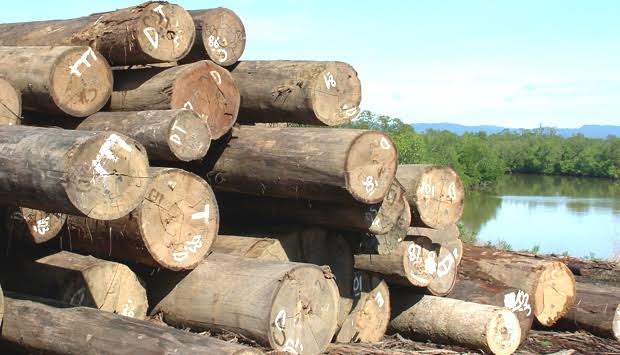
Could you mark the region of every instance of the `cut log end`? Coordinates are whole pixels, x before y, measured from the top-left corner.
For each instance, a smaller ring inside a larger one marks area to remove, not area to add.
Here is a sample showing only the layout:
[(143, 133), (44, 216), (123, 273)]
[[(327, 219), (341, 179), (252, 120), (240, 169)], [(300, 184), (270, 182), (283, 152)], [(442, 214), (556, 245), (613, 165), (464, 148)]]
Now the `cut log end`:
[(452, 253), (451, 249), (441, 245), (437, 261), (437, 267), (435, 276), (431, 281), (427, 287), (427, 290), (433, 295), (442, 297), (448, 295), (452, 290), (456, 282), (458, 270), (457, 258)]
[(112, 92), (113, 84), (112, 72), (108, 63), (102, 55), (91, 48), (79, 46), (81, 47), (69, 47), (58, 57), (50, 75), (50, 94), (55, 104), (62, 112), (75, 117), (85, 117), (99, 111), (107, 102)]
[(269, 326), (270, 331), (268, 335), (270, 345), (274, 350), (287, 351), (293, 353), (321, 353), (331, 341), (336, 329), (338, 312), (339, 294), (334, 282), (330, 279), (325, 277), (324, 271), (317, 267), (305, 266), (299, 266), (290, 271), (283, 280), (272, 302), (273, 306), (270, 313)]
[(406, 273), (408, 281), (413, 285), (419, 287), (427, 287), (433, 279), (437, 270), (437, 266), (438, 262), (436, 249), (433, 245), (429, 238), (423, 237), (417, 237), (410, 241), (402, 242), (399, 247), (404, 258), (403, 263)]
[(216, 8), (194, 14), (194, 21), (202, 27), (201, 35), (204, 48), (209, 59), (222, 66), (228, 66), (237, 62), (243, 53), (246, 45), (246, 34), (244, 26), (240, 18), (231, 10), (224, 8)]
[(488, 323), (486, 329), (486, 338), (489, 349), (492, 353), (499, 355), (509, 355), (514, 353), (520, 345), (522, 335), (519, 321), (513, 313), (505, 309), (498, 309)]
[(209, 185), (204, 180), (193, 174), (179, 169), (159, 169), (151, 169), (152, 180), (150, 184), (144, 201), (139, 210), (141, 235), (150, 254), (159, 265), (171, 270), (192, 269), (206, 257), (217, 235), (219, 226), (219, 214), (215, 196)]
[(536, 318), (542, 325), (549, 326), (553, 325), (554, 323), (568, 312), (575, 299), (576, 294), (575, 281), (571, 271), (561, 262), (550, 262), (545, 264), (543, 271), (540, 273), (534, 294), (534, 311)]
[(148, 182), (148, 162), (147, 157), (141, 146), (133, 140), (119, 134), (110, 132), (99, 132), (88, 139), (88, 144), (81, 144), (67, 154), (66, 158), (72, 161), (73, 170), (68, 173), (69, 177), (65, 189), (72, 204), (83, 214), (94, 219), (105, 220), (117, 219), (128, 214), (142, 201)]
[(65, 214), (59, 213), (52, 213), (39, 210), (21, 207), (19, 209), (19, 213), (14, 214), (11, 218), (21, 220), (28, 231), (27, 236), (30, 240), (36, 244), (44, 243), (56, 237), (65, 224), (67, 217)]
[(392, 185), (397, 166), (397, 152), (393, 143), (387, 135), (378, 132), (368, 131), (356, 138), (350, 147), (345, 165), (345, 169), (347, 176), (347, 188), (354, 198), (363, 203), (377, 203), (381, 202)]
[(359, 115), (360, 110), (359, 106), (361, 101), (361, 84), (356, 72), (353, 67), (348, 64), (340, 62), (331, 62), (326, 65), (325, 69), (317, 78), (314, 84), (313, 93), (313, 110), (318, 120), (326, 125), (331, 126), (347, 123)]
[(140, 51), (148, 57), (149, 61), (158, 62), (174, 62), (184, 57), (190, 50), (195, 38), (195, 34), (194, 23), (189, 13), (180, 6), (173, 4), (158, 2), (154, 2), (147, 5), (141, 14), (140, 25), (135, 34)]
[(415, 192), (416, 197), (418, 217), (423, 224), (435, 228), (445, 226), (459, 220), (463, 212), (464, 204), (464, 189), (461, 180), (454, 170), (447, 167), (437, 166), (430, 166), (423, 174), (420, 180), (421, 182)]
[(0, 79), (0, 125), (11, 125), (20, 124), (21, 118), (21, 93), (12, 86), (9, 82), (3, 79)]
[(612, 328), (613, 333), (614, 337), (616, 340), (620, 340), (620, 303), (616, 308), (615, 315), (613, 319)]
[(186, 110), (175, 112), (176, 119), (171, 122), (169, 127), (168, 144), (172, 153), (178, 159), (182, 161), (193, 161), (203, 158), (206, 154), (210, 146), (211, 140), (211, 134), (209, 126), (205, 124), (203, 120), (195, 115), (192, 111)]

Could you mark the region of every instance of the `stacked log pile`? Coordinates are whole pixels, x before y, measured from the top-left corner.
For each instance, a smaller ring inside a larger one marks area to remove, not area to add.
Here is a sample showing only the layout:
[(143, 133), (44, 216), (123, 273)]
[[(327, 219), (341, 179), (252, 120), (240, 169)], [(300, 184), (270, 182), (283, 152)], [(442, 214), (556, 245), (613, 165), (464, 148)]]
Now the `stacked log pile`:
[[(224, 8), (188, 11), (177, 5), (158, 1), (74, 19), (0, 25), (0, 198), (4, 261), (0, 281), (7, 294), (0, 298), (1, 341), (36, 352), (67, 353), (201, 353), (250, 354), (262, 351), (171, 328), (213, 333), (232, 332), (263, 347), (290, 353), (321, 354), (331, 342), (378, 342), (388, 330), (408, 336), (462, 345), (498, 354), (514, 353), (535, 320), (548, 327), (565, 315), (581, 326), (584, 317), (571, 309), (575, 297), (590, 300), (562, 264), (462, 244), (456, 224), (463, 212), (464, 188), (457, 174), (450, 167), (431, 165), (398, 165), (398, 151), (388, 134), (367, 130), (307, 126), (335, 126), (348, 123), (360, 113), (361, 85), (354, 68), (346, 63), (330, 61), (239, 61), (245, 47), (245, 28), (236, 13)], [(604, 313), (617, 337), (618, 310), (613, 318)], [(148, 322), (144, 318), (159, 318), (170, 326)], [(613, 303), (613, 296), (596, 294), (607, 301)], [(263, 124), (285, 123), (272, 128)]]

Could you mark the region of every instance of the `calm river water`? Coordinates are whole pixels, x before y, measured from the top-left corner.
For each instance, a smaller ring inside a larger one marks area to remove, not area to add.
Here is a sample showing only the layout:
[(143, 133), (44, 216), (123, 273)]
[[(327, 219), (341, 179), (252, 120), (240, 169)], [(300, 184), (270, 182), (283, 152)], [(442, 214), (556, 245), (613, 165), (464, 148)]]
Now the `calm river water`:
[(620, 182), (603, 179), (529, 175), (505, 175), (497, 185), (487, 190), (469, 192), (466, 201), (464, 214), (462, 220), (466, 229), (477, 234), (479, 242), (495, 242), (502, 240), (509, 244), (513, 250), (529, 250), (537, 244), (540, 248), (539, 253), (564, 253), (578, 257), (589, 257), (608, 258), (620, 254)]

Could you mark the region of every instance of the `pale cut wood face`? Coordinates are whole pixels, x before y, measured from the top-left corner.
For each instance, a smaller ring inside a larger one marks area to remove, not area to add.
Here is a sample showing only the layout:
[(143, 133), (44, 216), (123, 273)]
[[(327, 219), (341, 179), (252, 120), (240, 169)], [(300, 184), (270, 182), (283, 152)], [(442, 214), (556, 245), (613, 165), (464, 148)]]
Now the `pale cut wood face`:
[(501, 355), (508, 355), (514, 353), (520, 344), (522, 336), (519, 322), (515, 315), (510, 311), (503, 309), (498, 309), (487, 325), (486, 330), (486, 340), (489, 348), (494, 354)]
[(21, 94), (7, 81), (3, 79), (0, 79), (0, 125), (12, 125), (19, 124), (21, 120)]
[(353, 67), (348, 64), (340, 62), (327, 62), (325, 68), (315, 79), (312, 91), (313, 110), (317, 118), (324, 123), (329, 126), (347, 123), (356, 117), (361, 111), (359, 107), (361, 100), (361, 84), (356, 72)]
[(541, 272), (536, 286), (534, 298), (534, 311), (538, 320), (541, 324), (551, 326), (563, 315), (567, 312), (569, 308), (573, 303), (576, 296), (575, 281), (571, 271), (561, 262), (549, 262), (544, 267)]
[(52, 239), (57, 236), (65, 224), (67, 216), (61, 213), (57, 213), (47, 212), (39, 210), (21, 207), (15, 217), (20, 218), (23, 222), (28, 232), (28, 235), (34, 243), (39, 244)]
[(200, 22), (202, 29), (202, 39), (203, 45), (209, 59), (220, 65), (225, 66), (234, 64), (241, 56), (245, 49), (246, 39), (245, 28), (240, 18), (233, 12), (224, 8), (217, 8), (198, 13), (194, 17), (194, 22)]

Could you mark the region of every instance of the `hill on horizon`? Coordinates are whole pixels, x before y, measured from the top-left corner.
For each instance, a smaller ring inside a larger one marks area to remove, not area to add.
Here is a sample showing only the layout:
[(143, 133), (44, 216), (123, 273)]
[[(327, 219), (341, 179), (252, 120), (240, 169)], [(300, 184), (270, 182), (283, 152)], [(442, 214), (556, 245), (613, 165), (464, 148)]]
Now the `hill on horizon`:
[[(470, 126), (445, 122), (447, 123), (414, 123), (410, 125), (418, 132), (423, 132), (427, 130), (445, 130), (460, 135), (467, 133), (471, 133), (484, 132), (488, 134), (493, 134), (498, 133), (504, 130), (508, 130), (512, 132), (519, 132), (530, 129), (514, 128), (509, 128), (492, 125), (474, 125)], [(620, 126), (608, 125), (584, 125), (578, 128), (555, 128), (558, 134), (563, 137), (570, 137), (578, 134), (582, 134), (586, 137), (603, 139), (610, 135), (620, 137)]]

